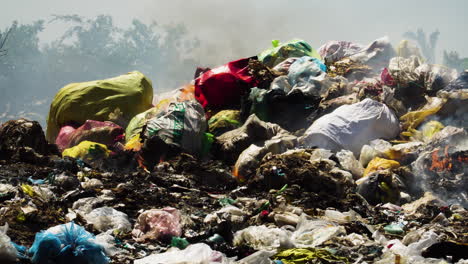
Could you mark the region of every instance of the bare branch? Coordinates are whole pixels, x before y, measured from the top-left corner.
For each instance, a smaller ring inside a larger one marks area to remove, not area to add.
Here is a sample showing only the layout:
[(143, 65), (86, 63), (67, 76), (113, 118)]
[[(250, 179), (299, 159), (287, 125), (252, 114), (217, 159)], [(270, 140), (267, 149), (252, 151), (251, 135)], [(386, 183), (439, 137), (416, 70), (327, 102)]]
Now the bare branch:
[(3, 35), (4, 34), (0, 33), (0, 56), (2, 56), (6, 55), (7, 51), (4, 48), (6, 42), (8, 38), (8, 36), (12, 30), (11, 26), (8, 31), (7, 30), (3, 37)]

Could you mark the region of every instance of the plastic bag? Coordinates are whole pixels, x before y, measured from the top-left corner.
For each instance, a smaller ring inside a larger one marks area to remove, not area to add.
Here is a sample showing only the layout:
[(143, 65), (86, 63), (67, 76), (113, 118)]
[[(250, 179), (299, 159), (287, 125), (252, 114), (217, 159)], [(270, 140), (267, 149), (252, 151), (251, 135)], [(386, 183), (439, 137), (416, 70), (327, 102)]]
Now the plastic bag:
[(279, 125), (271, 123), (264, 122), (258, 119), (256, 115), (250, 115), (244, 124), (239, 128), (227, 132), (218, 137), (215, 143), (215, 147), (218, 153), (225, 159), (234, 163), (238, 158), (240, 154), (252, 144), (256, 143), (262, 145), (265, 141), (274, 137), (280, 134), (290, 134), (286, 130), (282, 129)]
[(364, 172), (364, 169), (360, 162), (356, 159), (352, 152), (347, 150), (340, 150), (336, 155), (339, 161), (341, 166), (346, 170), (350, 171), (353, 175), (354, 178), (358, 178), (362, 176)]
[(389, 63), (388, 70), (391, 76), (395, 81), (396, 85), (403, 87), (407, 87), (410, 83), (419, 82), (419, 76), (415, 72), (416, 68), (422, 64), (421, 60), (415, 56), (410, 56), (409, 58), (399, 57), (395, 57), (391, 59)]
[(273, 70), (274, 70), (282, 74), (287, 75), (289, 72), (290, 66), (298, 59), (300, 58), (296, 57), (293, 57), (285, 60), (274, 67)]
[(57, 226), (36, 234), (35, 240), (29, 251), (32, 256), (32, 263), (37, 264), (47, 263), (68, 264), (80, 263), (89, 264), (105, 264), (109, 262), (109, 258), (105, 255), (103, 247), (96, 243), (94, 236), (82, 227), (72, 223)]
[(316, 247), (321, 245), (332, 238), (342, 234), (346, 234), (346, 231), (343, 226), (340, 226), (332, 222), (323, 220), (307, 220), (303, 214), (296, 228), (296, 231), (292, 234), (291, 239), (296, 247), (304, 248), (309, 247)]
[(108, 157), (111, 151), (109, 151), (105, 145), (94, 142), (88, 141), (83, 141), (76, 146), (66, 149), (62, 153), (62, 157), (67, 157), (77, 158), (88, 161), (104, 158)]
[(182, 250), (170, 250), (164, 253), (154, 254), (134, 261), (135, 264), (157, 264), (161, 263), (174, 264), (225, 264), (235, 263), (228, 259), (223, 253), (216, 251), (212, 250), (207, 244), (201, 243), (196, 243), (198, 244), (189, 245), (186, 249)]
[(328, 63), (336, 62), (344, 58), (355, 54), (364, 49), (363, 45), (351, 42), (345, 41), (330, 41), (319, 47), (318, 51), (322, 58)]
[(385, 157), (385, 152), (389, 150), (392, 146), (391, 143), (381, 139), (375, 139), (377, 140), (372, 140), (367, 146), (367, 144), (362, 147), (359, 158), (360, 163), (365, 167), (367, 166), (370, 161), (376, 157)]
[(444, 125), (438, 121), (432, 120), (433, 121), (424, 122), (426, 123), (422, 124), (418, 130), (413, 130), (409, 131), (404, 135), (409, 135), (411, 132), (410, 140), (415, 141), (430, 142), (430, 141), (435, 134), (440, 131), (444, 128)]
[(144, 112), (137, 115), (131, 119), (125, 131), (125, 138), (127, 143), (138, 134), (142, 131), (144, 125), (146, 125), (147, 121), (151, 119), (161, 112), (166, 111), (171, 103), (188, 101), (191, 100), (195, 100), (194, 91), (195, 90), (194, 85), (188, 84), (178, 89), (168, 92), (154, 96), (154, 100), (153, 102), (155, 106), (151, 108)]
[(221, 110), (240, 105), (241, 97), (248, 92), (250, 87), (254, 87), (258, 84), (257, 80), (250, 74), (248, 65), (250, 58), (246, 58), (244, 59), (236, 60), (203, 73), (200, 77), (195, 80), (195, 96), (196, 98), (204, 108), (217, 109)]
[(419, 79), (423, 81), (425, 88), (427, 92), (432, 92), (432, 94), (440, 90), (448, 85), (449, 83), (457, 78), (457, 72), (455, 69), (451, 69), (441, 65), (429, 64), (424, 64), (419, 66), (419, 67), (415, 69), (415, 73), (419, 76)]
[(257, 250), (274, 250), (280, 247), (281, 243), (285, 243), (290, 235), (290, 232), (284, 229), (277, 228), (273, 227), (268, 227), (264, 225), (259, 226), (250, 226), (244, 229), (238, 231), (234, 234), (234, 238), (233, 242), (234, 246), (241, 246), (246, 245), (253, 248)]
[(89, 213), (84, 216), (84, 218), (88, 224), (92, 224), (95, 229), (101, 232), (105, 232), (109, 230), (112, 230), (121, 232), (126, 233), (131, 231), (131, 223), (129, 222), (127, 214), (116, 210), (110, 207), (100, 207), (102, 208), (97, 208), (93, 210)]
[(422, 58), (421, 52), (417, 45), (407, 40), (401, 40), (396, 49), (396, 52), (398, 57), (407, 58), (414, 56), (418, 58), (422, 61), (424, 61), (423, 56)]
[(300, 91), (303, 95), (308, 96), (319, 96), (325, 93), (326, 89), (322, 83), (325, 79), (326, 75), (326, 66), (318, 59), (310, 57), (304, 56), (295, 61), (289, 68), (288, 79), (290, 84), (292, 88), (287, 94), (293, 93), (296, 91)]
[(308, 248), (296, 248), (292, 249), (288, 249), (281, 251), (272, 257), (276, 260), (286, 264), (293, 264), (316, 263), (338, 263), (345, 264), (350, 263), (348, 258), (334, 255), (332, 252), (326, 249)]
[(92, 120), (87, 120), (83, 125), (72, 131), (70, 127), (68, 126), (61, 128), (58, 136), (55, 142), (61, 151), (62, 150), (78, 145), (81, 141), (90, 141), (103, 144), (107, 146), (111, 146), (115, 143), (123, 139), (124, 132), (123, 128), (113, 123), (108, 121), (104, 122)]
[[(433, 98), (428, 98), (428, 103), (423, 107), (419, 110), (409, 112), (399, 118), (402, 123), (402, 129), (411, 132), (412, 129), (416, 129), (422, 122), (426, 120), (426, 118), (437, 113), (442, 107), (446, 101), (443, 99), (435, 97), (431, 97)], [(406, 136), (410, 136), (412, 135), (404, 132), (403, 131), (402, 135)]]
[(162, 140), (166, 145), (172, 145), (194, 154), (199, 154), (201, 150), (203, 136), (206, 130), (206, 122), (204, 110), (198, 102), (191, 100), (193, 101), (177, 102), (170, 103), (166, 111), (158, 113), (155, 117), (148, 121), (145, 131), (143, 132), (146, 138), (150, 138), (156, 136)]
[(207, 215), (204, 219), (204, 223), (214, 224), (218, 224), (226, 220), (227, 220), (232, 223), (237, 224), (241, 224), (245, 222), (246, 221), (247, 213), (239, 208), (232, 205), (227, 205), (220, 209), (219, 210)]
[(400, 187), (402, 184), (401, 180), (397, 176), (397, 175), (388, 170), (384, 170), (382, 171), (378, 171), (370, 174), (365, 177), (363, 177), (356, 181), (357, 187), (357, 192), (366, 199), (368, 203), (372, 205), (376, 205), (380, 203), (398, 203), (401, 197)]
[(306, 131), (304, 135), (298, 140), (307, 147), (311, 147), (316, 146), (322, 148), (331, 150), (336, 152), (342, 149), (346, 149), (352, 151), (354, 155), (358, 156), (363, 145), (374, 139), (381, 138), (386, 138), (390, 139), (396, 137), (399, 132), (399, 123), (394, 113), (385, 105), (371, 99), (367, 98), (360, 102), (355, 104), (341, 106), (331, 113), (323, 116), (316, 120)]
[(438, 98), (439, 97), (455, 99), (467, 100), (468, 98), (468, 70), (466, 70), (460, 74), (456, 79), (452, 81), (444, 88), (437, 93)]
[(309, 56), (314, 58), (321, 59), (320, 55), (307, 43), (303, 40), (298, 39), (294, 39), (280, 45), (279, 41), (272, 41), (273, 47), (262, 52), (258, 56), (259, 61), (271, 68), (275, 67), (277, 65), (287, 59), (292, 57), (296, 57)]
[(144, 125), (146, 125), (147, 121), (155, 117), (161, 110), (160, 108), (154, 107), (153, 107), (144, 112), (137, 115), (131, 119), (125, 131), (125, 139), (127, 144), (129, 142), (138, 135), (143, 129)]
[(384, 248), (384, 252), (382, 260), (375, 262), (380, 264), (389, 263), (394, 263), (395, 255), (401, 256), (402, 263), (415, 263), (419, 264), (428, 263), (440, 263), (440, 259), (432, 261), (430, 259), (426, 259), (421, 256), (423, 249), (428, 247), (438, 242), (438, 235), (431, 230), (424, 233), (419, 241), (412, 243), (406, 247), (401, 241), (396, 239), (388, 241)]
[(369, 66), (379, 72), (385, 67), (387, 67), (390, 59), (395, 56), (395, 52), (387, 36), (377, 39), (370, 43), (367, 47), (363, 48), (360, 52), (356, 53), (348, 57), (351, 59), (363, 63)]
[(167, 237), (177, 236), (181, 236), (182, 232), (181, 222), (181, 214), (177, 209), (169, 207), (161, 209), (153, 209), (145, 211), (139, 215), (134, 228), (132, 232), (133, 238), (138, 242), (143, 242), (146, 240), (161, 239)]
[(389, 159), (394, 160), (401, 162), (405, 162), (406, 164), (405, 160), (411, 159), (413, 157), (417, 155), (417, 154), (420, 150), (420, 147), (424, 144), (421, 142), (415, 141), (417, 142), (411, 142), (400, 144), (395, 145), (386, 150), (385, 151), (382, 156)]
[(269, 258), (275, 254), (275, 253), (267, 251), (258, 251), (238, 261), (238, 264), (274, 264), (274, 262)]
[(297, 137), (287, 134), (280, 134), (264, 142), (259, 142), (251, 145), (240, 154), (234, 166), (234, 170), (233, 175), (238, 179), (242, 181), (246, 179), (256, 172), (256, 170), (262, 159), (267, 153), (277, 154), (281, 154), (289, 149), (293, 149), (297, 143)]
[(15, 247), (11, 242), (10, 238), (6, 235), (6, 233), (8, 229), (8, 225), (7, 222), (4, 226), (0, 226), (0, 262), (3, 263), (13, 263), (15, 262), (17, 257), (17, 253), (18, 253)]
[(224, 110), (219, 112), (210, 118), (208, 122), (208, 131), (214, 135), (218, 136), (226, 132), (237, 128), (242, 125), (240, 118), (240, 111), (236, 110)]
[(395, 169), (400, 167), (400, 163), (396, 161), (392, 160), (385, 159), (377, 157), (373, 159), (369, 162), (369, 163), (364, 171), (363, 175), (364, 177), (373, 172), (378, 170)]
[(60, 128), (68, 123), (73, 122), (81, 124), (88, 120), (104, 121), (109, 120), (109, 115), (113, 113), (117, 108), (121, 111), (124, 119), (128, 121), (136, 115), (148, 109), (152, 106), (153, 92), (151, 81), (140, 72), (135, 71), (117, 77), (104, 80), (100, 80), (81, 83), (72, 83), (62, 88), (56, 95), (51, 104), (47, 122), (47, 130), (46, 137), (49, 142), (55, 142), (55, 140)]
[(193, 100), (195, 99), (195, 86), (191, 83), (183, 86), (177, 89), (167, 92), (160, 94), (158, 94), (154, 95), (153, 101), (153, 105), (157, 108), (163, 110), (167, 109), (170, 103), (175, 102), (181, 102)]

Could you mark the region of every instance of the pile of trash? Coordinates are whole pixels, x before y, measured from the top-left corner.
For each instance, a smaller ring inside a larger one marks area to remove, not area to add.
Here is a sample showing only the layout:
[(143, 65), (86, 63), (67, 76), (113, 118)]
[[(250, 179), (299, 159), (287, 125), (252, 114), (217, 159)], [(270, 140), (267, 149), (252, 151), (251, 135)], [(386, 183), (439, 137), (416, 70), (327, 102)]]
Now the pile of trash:
[(417, 49), (405, 50), (407, 42), (394, 49), (387, 38), (380, 38), (367, 45), (344, 41), (330, 41), (316, 50), (305, 41), (297, 39), (282, 43), (273, 40), (273, 46), (253, 57), (239, 59), (214, 68), (197, 68), (194, 81), (170, 92), (154, 95), (151, 79), (136, 71), (108, 79), (66, 85), (57, 93), (51, 104), (45, 133), (38, 122), (24, 119), (12, 120), (0, 125), (0, 263), (137, 263), (219, 263), (260, 264), (343, 263), (468, 263), (468, 71), (459, 72), (441, 65), (428, 64)]

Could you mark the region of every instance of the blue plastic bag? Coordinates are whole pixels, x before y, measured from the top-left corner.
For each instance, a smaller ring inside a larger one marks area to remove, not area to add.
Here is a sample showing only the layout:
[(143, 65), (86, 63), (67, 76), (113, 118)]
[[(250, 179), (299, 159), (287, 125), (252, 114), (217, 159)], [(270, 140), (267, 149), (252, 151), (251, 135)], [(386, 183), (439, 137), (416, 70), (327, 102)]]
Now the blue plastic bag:
[(60, 232), (56, 233), (50, 229), (46, 231), (42, 231), (36, 235), (35, 240), (32, 246), (29, 250), (29, 254), (32, 255), (32, 263), (37, 264), (45, 264), (49, 263), (66, 264), (82, 263), (95, 264), (106, 264), (109, 262), (109, 258), (105, 255), (103, 247), (94, 241), (94, 236), (82, 227), (71, 222), (71, 223), (58, 226), (60, 228)]
[(326, 65), (316, 58), (305, 56), (304, 56), (294, 61), (296, 62), (292, 63), (289, 69), (289, 73), (288, 77), (292, 79), (296, 79), (300, 77), (301, 76), (314, 74), (315, 73), (319, 70), (325, 73), (327, 69)]
[(323, 85), (326, 75), (327, 67), (318, 59), (306, 56), (303, 56), (297, 60), (290, 66), (288, 76), (288, 81), (292, 88), (290, 92), (291, 93), (297, 90), (301, 91), (303, 95), (310, 96), (320, 96), (328, 88)]

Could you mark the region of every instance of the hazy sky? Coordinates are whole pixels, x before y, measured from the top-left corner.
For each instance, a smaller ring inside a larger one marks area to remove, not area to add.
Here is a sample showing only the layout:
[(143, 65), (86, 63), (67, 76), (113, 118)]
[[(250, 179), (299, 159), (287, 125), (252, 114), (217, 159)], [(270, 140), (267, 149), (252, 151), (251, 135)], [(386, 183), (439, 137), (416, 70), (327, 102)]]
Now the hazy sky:
[[(24, 24), (39, 19), (48, 19), (53, 14), (76, 14), (88, 17), (93, 17), (99, 14), (108, 14), (113, 16), (116, 24), (120, 26), (127, 26), (134, 17), (147, 22), (155, 21), (162, 24), (183, 22), (190, 31), (201, 40), (201, 47), (196, 57), (207, 64), (220, 63), (242, 56), (251, 56), (269, 46), (272, 39), (279, 39), (283, 41), (296, 37), (306, 39), (315, 49), (328, 40), (343, 40), (356, 41), (364, 44), (387, 34), (393, 43), (399, 43), (404, 32), (422, 27), (427, 33), (437, 29), (441, 31), (438, 49), (438, 58), (444, 49), (457, 50), (463, 57), (468, 57), (468, 34), (466, 34), (468, 1), (464, 0), (441, 1), (429, 0), (399, 0), (387, 1), (365, 0), (318, 1), (312, 0), (241, 0), (233, 1), (211, 0), (87, 0), (72, 1), (55, 0), (0, 0), (0, 27), (5, 28), (15, 19)], [(44, 40), (53, 39), (62, 26), (53, 24), (42, 36)]]

